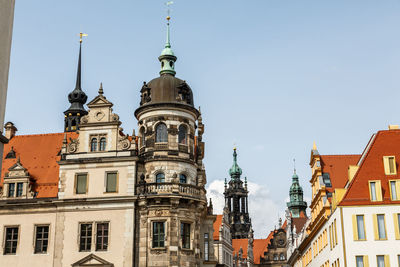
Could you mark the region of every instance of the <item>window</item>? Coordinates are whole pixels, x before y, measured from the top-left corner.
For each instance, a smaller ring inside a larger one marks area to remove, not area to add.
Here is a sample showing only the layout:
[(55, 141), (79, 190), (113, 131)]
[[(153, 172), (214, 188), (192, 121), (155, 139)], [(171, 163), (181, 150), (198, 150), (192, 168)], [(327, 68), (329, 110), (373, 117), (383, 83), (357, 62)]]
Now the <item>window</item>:
[(106, 251), (108, 247), (108, 242), (109, 228), (109, 224), (108, 222), (105, 222), (101, 223), (97, 223), (96, 226), (96, 251)]
[(332, 187), (329, 173), (323, 173), (322, 178), (323, 176), (323, 181), (326, 187)]
[(92, 151), (97, 151), (97, 138), (92, 138), (91, 141), (91, 151), (94, 152)]
[(17, 183), (17, 188), (16, 195), (17, 197), (21, 197), (23, 193), (23, 183)]
[(101, 151), (105, 151), (106, 149), (106, 139), (107, 138), (103, 137), (101, 138), (100, 139), (100, 145), (99, 149), (100, 148), (99, 150)]
[(75, 192), (77, 194), (85, 194), (87, 191), (87, 174), (78, 174), (76, 175)]
[(356, 256), (356, 267), (368, 267), (369, 263), (368, 265), (368, 256)]
[(179, 175), (180, 181), (180, 183), (187, 183), (187, 180), (186, 175), (182, 174)]
[(399, 240), (400, 238), (400, 213), (396, 213), (398, 214), (393, 214), (394, 220), (395, 235), (395, 239)]
[(398, 266), (400, 267), (400, 255), (398, 255)]
[(18, 236), (19, 228), (17, 227), (6, 227), (5, 232), (5, 238), (4, 253), (5, 255), (10, 254), (16, 254), (17, 247), (18, 243)]
[(386, 233), (385, 218), (383, 214), (374, 215), (374, 223), (375, 239), (379, 240), (383, 240), (387, 239)]
[(106, 192), (117, 192), (117, 173), (115, 172), (108, 172), (110, 173), (106, 173)]
[(383, 158), (384, 166), (384, 170), (386, 175), (393, 175), (397, 174), (396, 165), (395, 157), (393, 156), (384, 156)]
[(79, 251), (89, 251), (91, 250), (92, 236), (92, 223), (83, 223), (81, 224), (80, 225), (80, 230), (79, 247)]
[(188, 223), (181, 223), (181, 236), (182, 248), (190, 249), (190, 224)]
[(47, 252), (49, 235), (49, 227), (48, 225), (46, 226), (36, 226), (35, 237), (35, 246), (34, 253), (36, 254), (45, 253)]
[(187, 129), (185, 125), (180, 125), (178, 131), (178, 143), (181, 144), (187, 144)]
[(281, 253), (279, 257), (279, 258), (281, 261), (286, 259), (285, 258), (285, 257), (283, 253)]
[(140, 131), (140, 143), (141, 147), (145, 146), (145, 129), (142, 127)]
[(370, 181), (369, 184), (370, 188), (370, 193), (371, 201), (382, 201), (382, 194), (381, 185), (380, 181)]
[(8, 197), (14, 197), (15, 187), (15, 183), (12, 183), (8, 184)]
[(365, 232), (364, 215), (353, 215), (353, 230), (354, 240), (366, 240)]
[(390, 185), (390, 188), (391, 200), (400, 200), (400, 180), (391, 180), (393, 181), (389, 181)]
[(377, 267), (385, 267), (385, 257), (382, 255), (378, 255), (377, 258)]
[(209, 235), (210, 234), (206, 233), (204, 235), (204, 260), (207, 261), (209, 260)]
[(161, 142), (168, 142), (167, 127), (165, 124), (161, 123), (157, 125), (156, 130), (156, 143)]
[(274, 254), (273, 256), (273, 260), (276, 261), (278, 260), (278, 254)]
[(156, 183), (164, 183), (165, 181), (165, 177), (164, 173), (158, 173), (156, 176)]
[(163, 248), (164, 246), (164, 239), (165, 233), (164, 226), (164, 222), (153, 222), (153, 235), (152, 244), (153, 248)]

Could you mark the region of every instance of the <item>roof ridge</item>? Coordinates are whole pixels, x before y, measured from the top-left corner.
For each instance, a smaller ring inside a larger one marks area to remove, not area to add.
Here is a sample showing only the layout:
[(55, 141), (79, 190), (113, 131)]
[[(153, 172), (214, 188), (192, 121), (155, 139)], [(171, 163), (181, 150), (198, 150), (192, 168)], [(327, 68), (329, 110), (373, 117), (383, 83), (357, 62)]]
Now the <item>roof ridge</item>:
[(333, 157), (348, 156), (361, 156), (361, 154), (329, 154), (323, 155), (323, 154), (319, 156), (323, 156), (327, 157), (328, 156)]
[[(12, 138), (25, 137), (40, 136), (58, 135), (64, 134), (64, 132), (60, 132), (58, 133), (48, 133), (34, 134), (20, 135), (16, 135)], [(66, 134), (71, 134), (69, 133), (68, 133)]]

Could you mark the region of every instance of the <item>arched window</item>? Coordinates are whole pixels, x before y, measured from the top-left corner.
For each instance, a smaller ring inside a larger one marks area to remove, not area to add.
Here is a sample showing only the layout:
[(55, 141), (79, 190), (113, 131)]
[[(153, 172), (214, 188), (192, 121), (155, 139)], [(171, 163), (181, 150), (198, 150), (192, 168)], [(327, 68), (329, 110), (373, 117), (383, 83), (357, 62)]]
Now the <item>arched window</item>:
[(168, 142), (167, 127), (165, 124), (161, 123), (157, 125), (156, 130), (156, 143), (161, 142)]
[(281, 260), (285, 260), (285, 257), (283, 253), (281, 253), (279, 259)]
[(92, 138), (91, 141), (91, 151), (97, 151), (97, 138)]
[(182, 174), (179, 175), (180, 181), (180, 183), (187, 183), (187, 179), (186, 175)]
[(274, 254), (273, 259), (273, 260), (277, 261), (275, 260), (278, 260), (278, 255), (276, 254)]
[(165, 181), (165, 177), (164, 173), (158, 173), (156, 176), (156, 183), (164, 183)]
[(187, 129), (185, 125), (180, 125), (178, 131), (178, 143), (181, 144), (187, 144)]
[(142, 127), (140, 131), (140, 145), (141, 147), (145, 146), (145, 129)]
[(100, 148), (99, 150), (101, 151), (105, 151), (106, 147), (106, 138), (104, 137), (103, 136), (100, 140), (100, 145), (99, 149)]

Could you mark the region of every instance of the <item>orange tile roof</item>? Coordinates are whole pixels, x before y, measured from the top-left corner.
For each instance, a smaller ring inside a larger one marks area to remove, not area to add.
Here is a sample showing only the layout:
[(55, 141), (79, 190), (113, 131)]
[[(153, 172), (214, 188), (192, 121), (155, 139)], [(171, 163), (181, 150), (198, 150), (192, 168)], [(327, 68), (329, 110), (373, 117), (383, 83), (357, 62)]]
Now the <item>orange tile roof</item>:
[[(339, 205), (349, 206), (354, 205), (378, 205), (396, 203), (400, 203), (400, 201), (392, 201), (390, 198), (389, 180), (394, 179), (400, 179), (399, 161), (400, 159), (400, 130), (384, 130), (377, 133), (370, 146), (366, 148), (363, 159), (356, 174), (350, 183), (348, 189)], [(370, 200), (368, 180), (379, 180), (381, 181), (383, 201), (377, 201), (373, 202)], [(397, 169), (397, 175), (385, 175), (384, 169), (383, 158), (385, 156), (395, 156)]]
[(247, 258), (248, 243), (248, 239), (232, 239), (233, 255), (239, 255), (239, 251), (241, 247), (243, 251), (242, 257), (244, 258)]
[(213, 224), (214, 231), (213, 234), (213, 240), (219, 240), (219, 230), (222, 223), (222, 221), (223, 215), (216, 215), (216, 219)]
[(273, 237), (274, 231), (271, 231), (266, 239), (255, 239), (253, 245), (254, 264), (260, 264), (260, 258), (263, 257), (265, 252), (268, 252), (268, 245), (269, 245), (271, 240)]
[[(16, 135), (8, 142), (10, 143), (4, 145), (2, 167), (0, 186), (2, 186), (5, 173), (9, 171), (7, 170), (16, 163), (18, 157), (20, 157), (20, 162), (27, 170), (32, 178), (36, 180), (34, 191), (38, 193), (37, 198), (57, 197), (58, 192), (59, 170), (59, 166), (57, 162), (61, 159), (58, 155), (62, 147), (62, 142), (64, 137), (64, 133), (55, 133), (51, 134), (25, 135)], [(12, 146), (16, 154), (16, 158), (5, 159), (6, 155), (10, 152)], [(76, 133), (68, 133), (67, 138), (75, 138), (79, 135)]]
[(348, 180), (348, 169), (349, 165), (356, 165), (361, 155), (321, 155), (321, 167), (323, 173), (329, 173), (330, 178), (332, 186), (331, 188), (327, 188), (327, 192), (333, 192), (335, 188), (344, 188)]

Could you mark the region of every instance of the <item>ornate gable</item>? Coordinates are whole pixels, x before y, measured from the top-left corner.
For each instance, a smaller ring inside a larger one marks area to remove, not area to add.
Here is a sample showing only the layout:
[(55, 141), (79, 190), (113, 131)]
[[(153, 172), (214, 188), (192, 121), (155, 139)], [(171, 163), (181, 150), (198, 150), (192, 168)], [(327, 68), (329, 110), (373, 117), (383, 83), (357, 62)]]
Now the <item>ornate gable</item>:
[(114, 264), (111, 263), (93, 254), (91, 254), (72, 264), (72, 267), (84, 267), (88, 266), (95, 267), (114, 267)]
[(5, 173), (3, 186), (3, 190), (0, 198), (34, 198), (33, 185), (36, 180), (30, 177), (29, 173), (25, 167), (21, 163), (19, 157), (17, 162), (8, 169), (9, 172)]

